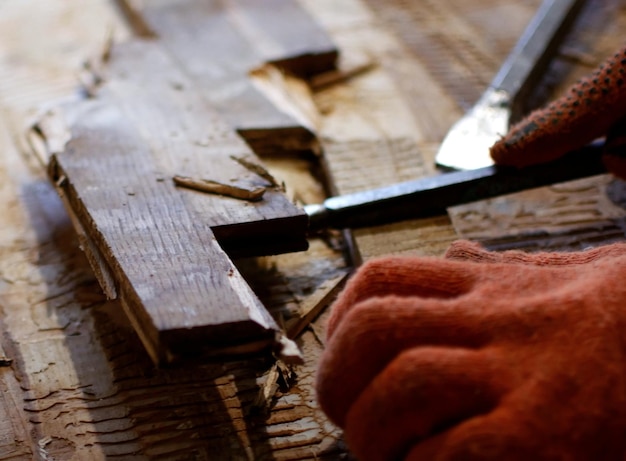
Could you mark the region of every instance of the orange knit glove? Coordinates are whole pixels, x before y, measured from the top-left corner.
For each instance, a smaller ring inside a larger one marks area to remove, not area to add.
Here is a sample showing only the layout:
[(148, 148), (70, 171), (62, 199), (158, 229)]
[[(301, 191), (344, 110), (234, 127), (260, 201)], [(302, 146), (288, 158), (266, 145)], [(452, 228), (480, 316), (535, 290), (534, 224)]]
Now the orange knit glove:
[(570, 87), (563, 96), (541, 109), (535, 111), (511, 128), (506, 136), (492, 146), (490, 154), (497, 164), (521, 167), (556, 159), (566, 153), (580, 148), (597, 138), (607, 136), (607, 149), (604, 159), (609, 170), (622, 178), (626, 178), (626, 162), (623, 158), (626, 145), (624, 137), (626, 133), (624, 119), (626, 115), (626, 47), (608, 59), (591, 74)]
[(362, 266), (333, 305), (326, 348), (318, 368), (317, 389), (320, 406), (335, 423), (344, 429), (346, 441), (359, 460), (418, 460), (427, 461), (470, 460), (578, 460), (583, 461), (625, 460), (626, 446), (626, 244), (616, 244), (579, 253), (530, 255), (519, 252), (492, 253), (462, 240), (451, 247), (445, 258), (389, 257), (371, 261)]

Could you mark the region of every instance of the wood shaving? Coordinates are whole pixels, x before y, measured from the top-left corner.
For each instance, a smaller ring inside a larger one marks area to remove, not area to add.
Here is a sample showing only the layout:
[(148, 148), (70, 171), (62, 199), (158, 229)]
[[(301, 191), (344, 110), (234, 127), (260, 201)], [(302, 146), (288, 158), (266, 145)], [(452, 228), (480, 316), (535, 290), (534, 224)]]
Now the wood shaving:
[(266, 188), (262, 187), (246, 188), (230, 184), (226, 184), (207, 179), (198, 179), (182, 176), (174, 176), (173, 181), (178, 186), (192, 189), (204, 192), (221, 195), (244, 200), (253, 201), (257, 201), (261, 200), (265, 192)]

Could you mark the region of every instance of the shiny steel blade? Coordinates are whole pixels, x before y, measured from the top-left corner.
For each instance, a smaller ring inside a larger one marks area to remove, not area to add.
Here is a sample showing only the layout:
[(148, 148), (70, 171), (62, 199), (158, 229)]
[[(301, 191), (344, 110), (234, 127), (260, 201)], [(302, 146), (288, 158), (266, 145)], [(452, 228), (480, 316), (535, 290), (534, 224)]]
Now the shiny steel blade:
[(480, 168), (494, 164), (489, 154), (489, 148), (508, 131), (510, 119), (521, 115), (523, 105), (529, 94), (542, 77), (559, 45), (584, 4), (584, 0), (544, 0), (517, 43), (503, 64), (486, 91), (473, 108), (451, 128), (441, 145), (436, 158), (436, 163), (443, 167), (462, 170)]
[(468, 170), (485, 167), (493, 164), (489, 151), (490, 147), (501, 137), (505, 135), (508, 129), (511, 115), (511, 102), (509, 94), (504, 91), (491, 88), (486, 91), (478, 102), (472, 109), (453, 125), (441, 145), (436, 158), (437, 164), (449, 168)]

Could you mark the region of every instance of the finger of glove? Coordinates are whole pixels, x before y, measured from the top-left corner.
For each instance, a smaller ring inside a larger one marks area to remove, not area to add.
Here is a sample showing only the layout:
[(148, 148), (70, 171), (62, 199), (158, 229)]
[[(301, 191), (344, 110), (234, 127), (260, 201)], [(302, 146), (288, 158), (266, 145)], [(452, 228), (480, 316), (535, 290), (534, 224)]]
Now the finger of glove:
[(622, 49), (609, 58), (588, 77), (577, 82), (560, 98), (552, 102), (545, 107), (532, 113), (520, 122), (513, 126), (505, 136), (493, 145), (490, 151), (492, 157), (497, 164), (523, 167), (553, 160), (571, 151), (582, 147), (597, 138), (606, 135), (610, 128), (626, 114), (626, 86), (625, 82), (626, 64), (626, 50)]
[(457, 262), (425, 257), (386, 257), (370, 260), (362, 266), (347, 284), (345, 288), (332, 306), (332, 312), (327, 324), (327, 336), (331, 337), (339, 324), (350, 309), (359, 302), (369, 298), (389, 296), (411, 296), (442, 299), (456, 297), (469, 291), (475, 280), (474, 272), (465, 265)]
[[(408, 461), (499, 461), (503, 460), (512, 461), (522, 461), (546, 459), (568, 459), (573, 460), (574, 458), (563, 453), (554, 453), (562, 447), (555, 447), (555, 443), (544, 438), (541, 433), (531, 433), (528, 426), (524, 427), (519, 418), (503, 405), (490, 413), (476, 416), (420, 442), (413, 445), (404, 459)], [(543, 457), (541, 452), (546, 449), (554, 452)]]
[(371, 381), (351, 407), (346, 420), (345, 435), (348, 445), (359, 459), (378, 460), (402, 459), (412, 446), (477, 415), (488, 413), (496, 406), (507, 385), (505, 377), (495, 366), (493, 354), (488, 351), (476, 351), (461, 349), (425, 347), (404, 351)]
[(385, 297), (368, 299), (354, 307), (329, 341), (319, 363), (317, 378), (317, 390), (319, 403), (330, 418), (340, 426), (344, 426), (345, 416), (352, 403), (375, 376), (379, 373), (397, 356), (405, 350), (418, 346), (433, 345), (456, 347), (476, 348), (491, 340), (493, 328), (485, 328), (492, 314), (486, 315), (480, 307), (470, 308), (461, 301), (426, 300), (411, 298)]

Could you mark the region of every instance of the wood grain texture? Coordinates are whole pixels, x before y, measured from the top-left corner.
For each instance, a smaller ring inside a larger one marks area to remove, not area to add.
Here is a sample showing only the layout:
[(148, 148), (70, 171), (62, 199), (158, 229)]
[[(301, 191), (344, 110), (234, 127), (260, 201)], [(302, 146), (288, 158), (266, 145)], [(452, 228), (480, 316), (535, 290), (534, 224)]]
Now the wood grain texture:
[[(391, 56), (399, 66), (410, 62), (412, 67), (417, 66), (398, 41), (381, 26), (379, 18), (357, 1), (344, 1), (339, 16), (331, 13), (332, 7), (329, 2), (307, 2), (308, 9), (318, 12), (321, 21), (332, 33), (346, 60), (357, 60), (361, 56), (367, 56), (376, 63), (376, 67), (345, 82), (323, 88), (314, 95), (321, 114), (319, 135), (336, 193), (348, 193), (387, 185), (435, 173), (434, 164), (430, 161), (434, 135), (425, 127), (433, 123), (441, 130), (441, 123), (434, 121), (440, 116), (448, 119), (452, 105), (448, 106), (438, 83), (425, 79), (418, 82), (424, 94), (430, 93), (431, 102), (424, 98), (423, 118), (419, 120), (412, 113), (405, 94), (400, 92), (394, 79), (395, 71), (389, 72)], [(417, 254), (441, 254), (456, 235), (447, 218), (442, 219), (414, 220), (394, 225), (354, 232), (361, 259), (366, 259), (383, 254), (410, 252)], [(425, 75), (423, 68), (414, 78)], [(431, 117), (423, 126), (419, 123)], [(431, 240), (425, 236), (438, 236)], [(437, 95), (441, 95), (441, 100), (436, 100)]]
[[(273, 344), (278, 327), (239, 274), (224, 250), (235, 256), (301, 250), (305, 248), (306, 215), (290, 203), (278, 188), (234, 159), (249, 157), (248, 164), (258, 163), (249, 149), (213, 111), (212, 82), (204, 80), (208, 73), (223, 72), (224, 85), (234, 78), (245, 82), (252, 58), (261, 61), (245, 39), (262, 31), (259, 37), (250, 37), (250, 43), (260, 42), (261, 57), (281, 60), (306, 76), (333, 66), (336, 53), (327, 38), (295, 4), (274, 5), (284, 16), (270, 17), (252, 4), (237, 2), (231, 9), (188, 2), (153, 11), (146, 23), (158, 38), (125, 43), (107, 51), (106, 70), (100, 70), (94, 81), (106, 80), (105, 88), (91, 88), (90, 93), (98, 93), (96, 101), (83, 102), (65, 111), (72, 137), (64, 151), (52, 154), (49, 170), (82, 230), (97, 249), (90, 259), (101, 261), (96, 270), (109, 292), (112, 278), (122, 303), (154, 360), (164, 364), (180, 356), (211, 356), (217, 351), (254, 352)], [(177, 176), (193, 177), (228, 185), (267, 190), (261, 202), (252, 204), (213, 195), (203, 195), (173, 187), (171, 178)], [(260, 113), (245, 104), (261, 95), (247, 91), (238, 95), (239, 105), (231, 99), (222, 106), (239, 110), (236, 120)], [(216, 47), (212, 41), (190, 40), (187, 33), (195, 27), (226, 36)], [(305, 40), (295, 40), (292, 28), (300, 25)], [(208, 43), (222, 59), (213, 59), (204, 52)], [(292, 19), (284, 34), (276, 34), (277, 25)], [(264, 113), (258, 127), (274, 128)], [(251, 58), (238, 62), (245, 46), (250, 50)], [(223, 18), (234, 18), (234, 27), (224, 27)], [(225, 66), (227, 57), (236, 66)], [(270, 113), (279, 113), (272, 105)]]
[[(475, 103), (491, 81), (504, 58), (512, 48), (532, 15), (541, 2), (537, 0), (510, 2), (485, 1), (478, 4), (470, 2), (461, 3), (448, 0), (438, 1), (427, 0), (417, 3), (404, 0), (395, 0), (388, 2), (379, 2), (366, 0), (367, 4), (377, 16), (399, 40), (407, 52), (423, 65), (433, 81), (441, 85), (447, 97), (451, 98), (465, 112)], [(418, 118), (420, 110), (418, 99), (409, 101)]]
[(258, 153), (285, 150), (309, 150), (314, 139), (313, 134), (299, 123), (291, 113), (278, 107), (251, 82), (248, 73), (268, 63), (304, 78), (335, 68), (338, 51), (326, 34), (296, 2), (289, 0), (271, 0), (263, 3), (247, 0), (212, 1), (178, 0), (173, 2), (146, 2), (134, 12), (159, 38), (184, 71), (195, 83), (197, 90), (211, 103), (230, 126), (237, 130)]
[[(317, 337), (308, 331), (298, 338), (306, 355), (305, 363), (295, 369), (301, 380), (296, 387), (277, 389), (263, 408), (253, 406), (260, 388), (268, 378), (269, 363), (262, 361), (205, 364), (167, 370), (156, 370), (117, 301), (105, 301), (80, 248), (73, 227), (57, 195), (26, 147), (21, 135), (39, 105), (72, 94), (76, 88), (76, 70), (82, 59), (98, 50), (112, 23), (121, 37), (125, 29), (106, 0), (77, 4), (54, 0), (43, 5), (29, 1), (4, 3), (0, 17), (0, 142), (4, 158), (0, 168), (0, 193), (6, 206), (0, 233), (0, 303), (3, 312), (2, 335), (4, 351), (14, 362), (3, 374), (2, 428), (6, 444), (0, 444), (0, 459), (94, 460), (109, 459), (335, 459), (345, 452), (337, 431), (316, 408), (312, 384), (316, 359), (321, 350)], [(340, 253), (314, 241), (306, 255), (283, 255), (263, 258), (268, 271), (261, 299), (277, 314), (294, 320), (310, 295), (346, 268)], [(314, 177), (287, 183), (289, 192), (298, 196), (316, 195), (302, 186), (314, 182)], [(24, 34), (22, 25), (34, 23), (41, 34)], [(305, 175), (300, 165), (297, 179)]]
[[(250, 157), (252, 163), (257, 161), (250, 150), (194, 91), (194, 87), (156, 42), (138, 41), (114, 47), (105, 78), (107, 82), (96, 98), (70, 105), (64, 112), (71, 136), (63, 151), (53, 153), (49, 163), (49, 172), (80, 226), (94, 244), (105, 267), (101, 272), (110, 274), (123, 305), (154, 360), (161, 363), (170, 362), (181, 356), (213, 355), (218, 351), (254, 352), (273, 344), (278, 327), (243, 279), (219, 243), (239, 255), (306, 249), (306, 215), (288, 201), (281, 191), (231, 158)], [(176, 187), (171, 180), (178, 175), (214, 180), (226, 184), (244, 184), (268, 189), (262, 201), (251, 203), (218, 195), (208, 195)]]

